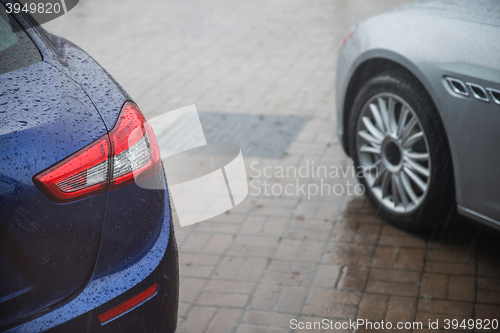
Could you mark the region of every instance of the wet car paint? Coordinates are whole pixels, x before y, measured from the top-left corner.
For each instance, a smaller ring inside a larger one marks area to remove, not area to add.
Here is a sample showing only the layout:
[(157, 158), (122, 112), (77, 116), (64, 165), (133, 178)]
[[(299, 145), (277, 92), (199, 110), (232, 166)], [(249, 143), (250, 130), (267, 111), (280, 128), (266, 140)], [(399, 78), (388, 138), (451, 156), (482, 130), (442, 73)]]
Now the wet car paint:
[(139, 260), (136, 260), (127, 268), (105, 276), (100, 278), (93, 279), (78, 296), (68, 303), (61, 307), (47, 314), (25, 324), (7, 331), (8, 332), (27, 332), (44, 331), (55, 327), (88, 312), (122, 294), (129, 290), (141, 282), (151, 274), (157, 267), (164, 256), (169, 243), (170, 227), (170, 210), (166, 209), (162, 221), (161, 230), (147, 254)]
[[(10, 179), (15, 185), (2, 184), (0, 202), (1, 222), (7, 233), (19, 247), (19, 251), (2, 251), (2, 255), (15, 260), (17, 269), (10, 271), (2, 270), (2, 280), (14, 280), (23, 274), (23, 267), (29, 263), (35, 271), (33, 278), (27, 278), (29, 287), (12, 285), (10, 290), (2, 290), (4, 298), (18, 291), (16, 287), (23, 287), (24, 293), (0, 303), (1, 325), (53, 304), (67, 297), (89, 278), (97, 256), (106, 200), (106, 195), (100, 195), (66, 205), (55, 204), (42, 194), (31, 180), (34, 175), (95, 140), (107, 132), (99, 115), (83, 90), (65, 75), (44, 61), (0, 76), (0, 102), (6, 110), (3, 117), (0, 172), (2, 179)], [(3, 289), (10, 288), (4, 284)]]

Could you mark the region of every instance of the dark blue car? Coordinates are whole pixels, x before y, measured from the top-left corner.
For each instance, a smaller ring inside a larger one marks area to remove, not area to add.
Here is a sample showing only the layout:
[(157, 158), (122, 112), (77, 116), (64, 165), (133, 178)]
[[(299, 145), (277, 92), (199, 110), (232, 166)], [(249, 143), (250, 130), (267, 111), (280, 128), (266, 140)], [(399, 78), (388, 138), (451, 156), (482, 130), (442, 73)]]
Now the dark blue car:
[(155, 137), (139, 108), (107, 72), (82, 50), (67, 40), (48, 34), (26, 14), (8, 14), (5, 5), (9, 0), (0, 2), (0, 331), (15, 332), (174, 332), (176, 327), (178, 298), (178, 260), (165, 177)]

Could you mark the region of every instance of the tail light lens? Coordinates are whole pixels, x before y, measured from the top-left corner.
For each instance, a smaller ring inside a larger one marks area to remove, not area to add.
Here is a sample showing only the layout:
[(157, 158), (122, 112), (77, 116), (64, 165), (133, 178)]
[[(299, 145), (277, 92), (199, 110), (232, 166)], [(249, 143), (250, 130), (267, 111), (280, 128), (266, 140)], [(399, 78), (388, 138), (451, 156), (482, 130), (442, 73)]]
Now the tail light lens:
[(48, 197), (53, 201), (62, 203), (69, 202), (110, 190), (119, 187), (160, 172), (162, 168), (158, 146), (152, 129), (137, 106), (131, 102), (126, 102), (122, 108), (117, 122), (111, 131), (94, 142), (54, 165), (34, 176), (33, 180), (36, 186)]

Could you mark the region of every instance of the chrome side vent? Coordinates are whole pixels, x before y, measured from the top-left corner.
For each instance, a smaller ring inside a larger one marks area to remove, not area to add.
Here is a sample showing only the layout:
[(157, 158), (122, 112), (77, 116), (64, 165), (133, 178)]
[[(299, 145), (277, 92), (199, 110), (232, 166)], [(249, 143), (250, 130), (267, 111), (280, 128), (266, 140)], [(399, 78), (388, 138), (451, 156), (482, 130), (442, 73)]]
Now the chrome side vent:
[(446, 77), (446, 81), (447, 81), (452, 91), (457, 94), (464, 96), (468, 96), (469, 94), (467, 90), (466, 85), (461, 81), (457, 79), (449, 77)]
[(489, 102), (489, 99), (487, 93), (484, 88), (478, 85), (471, 83), (466, 83), (466, 84), (469, 88), (471, 90), (472, 94), (475, 98), (480, 100), (482, 101)]
[(483, 88), (482, 86), (475, 83), (467, 82), (465, 83), (458, 79), (451, 77), (444, 76), (446, 83), (443, 80), (443, 84), (448, 86), (453, 94), (463, 96), (471, 96), (477, 99), (486, 102), (494, 101), (492, 102), (500, 106), (500, 90), (495, 89), (487, 87)]
[(486, 89), (490, 94), (492, 98), (492, 99), (495, 103), (500, 105), (500, 91), (490, 88), (486, 88)]

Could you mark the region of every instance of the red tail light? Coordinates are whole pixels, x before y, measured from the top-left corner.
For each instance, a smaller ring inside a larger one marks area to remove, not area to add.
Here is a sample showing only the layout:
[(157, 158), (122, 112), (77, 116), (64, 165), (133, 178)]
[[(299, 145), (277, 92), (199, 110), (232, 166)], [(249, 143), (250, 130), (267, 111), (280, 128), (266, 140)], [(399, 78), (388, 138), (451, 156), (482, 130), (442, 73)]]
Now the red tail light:
[(119, 187), (159, 172), (162, 168), (158, 146), (152, 129), (137, 106), (131, 102), (126, 102), (122, 108), (117, 122), (112, 130), (107, 134), (63, 160), (34, 176), (33, 180), (37, 187), (50, 199), (57, 202), (69, 202)]

